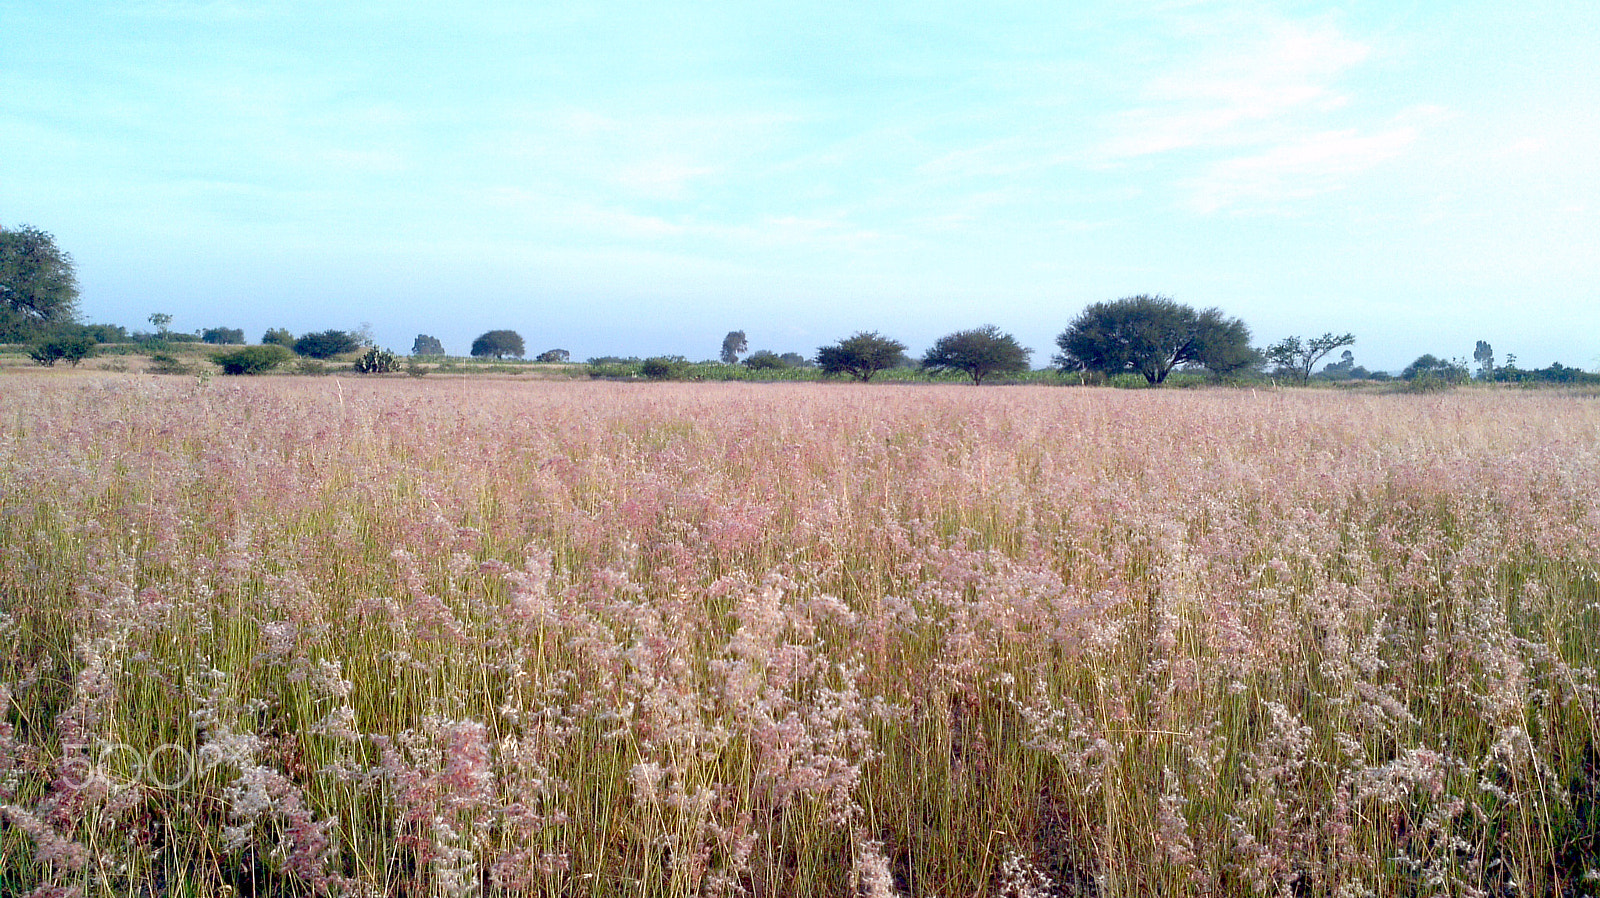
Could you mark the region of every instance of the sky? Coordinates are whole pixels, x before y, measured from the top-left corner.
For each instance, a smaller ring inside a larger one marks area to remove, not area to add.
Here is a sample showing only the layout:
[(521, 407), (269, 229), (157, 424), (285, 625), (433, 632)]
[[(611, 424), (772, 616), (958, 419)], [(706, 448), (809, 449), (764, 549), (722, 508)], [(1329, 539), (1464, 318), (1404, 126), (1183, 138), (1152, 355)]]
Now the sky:
[(300, 332), (367, 327), (380, 345), (408, 353), (417, 334), (436, 335), (453, 355), (491, 328), (520, 332), (530, 353), (715, 358), (728, 331), (744, 330), (751, 348), (807, 354), (861, 329), (881, 332), (921, 353), (942, 334), (993, 323), (1034, 350), (1034, 366), (1048, 365), (1058, 336), (1088, 304), (1150, 293), (1244, 319), (1261, 347), (1291, 335), (1353, 332), (1358, 365), (1395, 371), (1423, 353), (1470, 359), (1480, 338), (1524, 367), (1600, 364), (1600, 4), (1570, 0), (1358, 0), (1344, 3), (1181, 0), (918, 2), (587, 0), (583, 2), (240, 0), (0, 0), (0, 225), (46, 229), (76, 260), (84, 319), (151, 331), (150, 313), (170, 313), (174, 330), (238, 326), (253, 343), (270, 327)]

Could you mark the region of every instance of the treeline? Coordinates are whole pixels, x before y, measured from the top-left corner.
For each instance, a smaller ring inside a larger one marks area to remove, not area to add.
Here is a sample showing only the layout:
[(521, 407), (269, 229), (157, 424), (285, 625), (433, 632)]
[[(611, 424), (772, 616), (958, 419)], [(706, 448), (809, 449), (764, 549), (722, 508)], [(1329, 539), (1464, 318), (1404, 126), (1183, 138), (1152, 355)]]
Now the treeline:
[[(1241, 382), (1384, 381), (1395, 377), (1355, 364), (1353, 333), (1289, 336), (1262, 348), (1253, 347), (1250, 327), (1217, 308), (1197, 310), (1164, 296), (1139, 295), (1088, 305), (1056, 338), (1057, 351), (1047, 369), (1031, 369), (1032, 351), (992, 324), (943, 335), (918, 360), (908, 356), (905, 343), (874, 331), (861, 331), (819, 348), (813, 356), (762, 349), (751, 353), (743, 330), (727, 333), (716, 362), (691, 362), (681, 356), (590, 359), (586, 371), (593, 377), (664, 379), (804, 379), (838, 377), (868, 382), (888, 371), (902, 378), (957, 379), (972, 383), (1032, 381), (1053, 377), (1083, 384), (1164, 385), (1177, 372), (1183, 382)], [(173, 344), (198, 343), (237, 348), (211, 358), (227, 374), (271, 372), (296, 357), (317, 362), (346, 358), (355, 372), (386, 373), (401, 370), (400, 357), (375, 345), (365, 326), (355, 331), (328, 330), (298, 335), (282, 328), (268, 329), (257, 346), (247, 346), (243, 329), (216, 326), (185, 333), (171, 330), (172, 316), (158, 311), (147, 318), (156, 331), (131, 333), (120, 325), (79, 323), (78, 289), (71, 256), (58, 248), (50, 234), (27, 225), (0, 232), (0, 343), (23, 343), (39, 365), (78, 364), (108, 344), (131, 345), (151, 354), (156, 370), (187, 371), (169, 352)], [(1600, 384), (1600, 376), (1556, 362), (1544, 369), (1519, 369), (1514, 356), (1497, 365), (1491, 345), (1479, 340), (1473, 355), (1475, 374), (1464, 359), (1445, 359), (1426, 353), (1398, 375), (1413, 389), (1445, 388), (1471, 380), (1504, 383)], [(499, 361), (526, 358), (526, 341), (513, 329), (487, 330), (470, 344), (471, 357)], [(448, 356), (439, 338), (418, 333), (411, 349), (413, 375), (427, 371), (419, 360), (442, 360)], [(570, 363), (569, 351), (552, 347), (532, 359), (545, 365)], [(1344, 350), (1336, 361), (1325, 361), (1337, 350)]]

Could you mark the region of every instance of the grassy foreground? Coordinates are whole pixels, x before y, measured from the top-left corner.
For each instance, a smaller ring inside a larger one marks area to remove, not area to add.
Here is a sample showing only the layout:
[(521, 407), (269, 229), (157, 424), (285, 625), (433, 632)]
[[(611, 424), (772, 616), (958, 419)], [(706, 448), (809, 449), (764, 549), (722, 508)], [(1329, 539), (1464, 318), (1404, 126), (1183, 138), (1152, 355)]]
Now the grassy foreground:
[(1600, 400), (1547, 393), (1360, 396), (1328, 392), (1158, 391), (1016, 388), (310, 379), (215, 380), (12, 374), (0, 394), (0, 895), (336, 895), (1547, 896), (1600, 895)]

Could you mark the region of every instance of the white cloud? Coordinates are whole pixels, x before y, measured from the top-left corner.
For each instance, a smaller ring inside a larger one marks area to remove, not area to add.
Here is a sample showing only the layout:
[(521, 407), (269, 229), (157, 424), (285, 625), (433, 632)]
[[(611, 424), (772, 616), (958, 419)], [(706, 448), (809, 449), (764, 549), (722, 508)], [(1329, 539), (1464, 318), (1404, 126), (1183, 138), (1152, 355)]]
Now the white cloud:
[(1272, 146), (1263, 151), (1216, 162), (1200, 177), (1190, 182), (1192, 207), (1205, 214), (1249, 203), (1271, 206), (1281, 201), (1305, 198), (1341, 189), (1347, 176), (1359, 174), (1402, 154), (1417, 138), (1418, 132), (1412, 127), (1398, 127), (1382, 132), (1365, 134), (1354, 131), (1324, 132)]
[(1180, 42), (1191, 46), (1143, 84), (1140, 105), (1116, 115), (1109, 123), (1110, 133), (1093, 156), (1103, 167), (1160, 161), (1178, 168), (1171, 180), (1187, 195), (1187, 205), (1204, 214), (1240, 207), (1277, 211), (1287, 203), (1341, 189), (1352, 176), (1401, 157), (1418, 142), (1425, 127), (1445, 117), (1442, 109), (1419, 109), (1375, 122), (1362, 121), (1370, 107), (1346, 85), (1379, 50), (1374, 44), (1350, 35), (1328, 21), (1293, 21), (1261, 14), (1225, 14), (1219, 19), (1204, 20), (1205, 6), (1188, 11)]
[(1255, 34), (1241, 37), (1235, 33), (1209, 34), (1197, 54), (1179, 58), (1170, 69), (1150, 79), (1143, 92), (1148, 103), (1117, 116), (1113, 136), (1100, 147), (1100, 156), (1114, 160), (1205, 146), (1234, 146), (1259, 142), (1298, 117), (1346, 107), (1351, 99), (1334, 88), (1339, 77), (1371, 55), (1371, 46), (1347, 37), (1331, 26), (1278, 22), (1256, 25)]
[(617, 183), (630, 192), (647, 197), (661, 199), (680, 199), (687, 196), (690, 181), (715, 173), (718, 168), (708, 165), (696, 165), (673, 159), (652, 159), (622, 167), (616, 174)]

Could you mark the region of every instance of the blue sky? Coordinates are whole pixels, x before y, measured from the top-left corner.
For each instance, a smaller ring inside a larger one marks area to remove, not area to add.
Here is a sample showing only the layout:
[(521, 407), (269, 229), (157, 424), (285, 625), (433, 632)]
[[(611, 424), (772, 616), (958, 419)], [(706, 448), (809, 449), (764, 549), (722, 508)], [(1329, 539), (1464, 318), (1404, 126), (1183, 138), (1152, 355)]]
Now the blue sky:
[(213, 0), (0, 0), (0, 225), (49, 229), (78, 262), (85, 318), (145, 328), (151, 311), (172, 313), (174, 329), (286, 327), (297, 333), (370, 324), (379, 343), (404, 352), (424, 332), (459, 354), (485, 329), (514, 328), (534, 351), (713, 358), (726, 331), (744, 329), (752, 347), (806, 353), (857, 330), (880, 330), (922, 351), (943, 333), (993, 322), (1048, 362), (1056, 336), (1088, 303), (1151, 292), (1243, 317), (1262, 346), (1289, 334), (1354, 331), (1359, 364), (1397, 370), (1422, 352), (1470, 358), (1477, 338), (1526, 365), (1600, 365), (1600, 4), (1550, 0), (1433, 2), (915, 2), (364, 2)]

